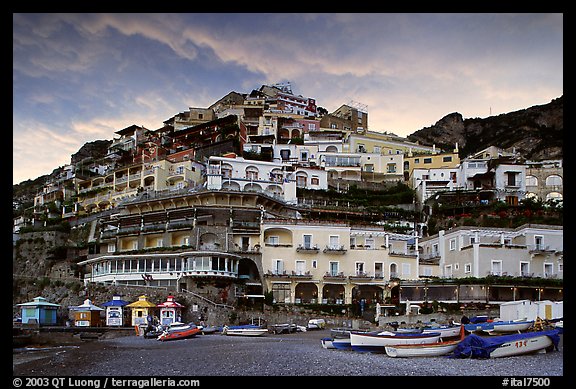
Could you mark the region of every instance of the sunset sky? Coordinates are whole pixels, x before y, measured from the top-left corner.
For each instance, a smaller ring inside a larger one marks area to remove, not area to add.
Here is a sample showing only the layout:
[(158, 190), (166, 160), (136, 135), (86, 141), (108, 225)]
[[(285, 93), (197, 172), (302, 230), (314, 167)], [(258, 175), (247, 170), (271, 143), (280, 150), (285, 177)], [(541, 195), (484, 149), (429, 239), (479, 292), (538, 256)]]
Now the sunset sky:
[(317, 104), (330, 112), (353, 101), (367, 106), (370, 131), (389, 131), (403, 137), (432, 124), (451, 112), (460, 112), (464, 118), (487, 117), (547, 103), (563, 94), (563, 14), (522, 13), (518, 14), (399, 13), (303, 14), (264, 13), (132, 14), (36, 14), (13, 14), (13, 184), (35, 178), (70, 163), (70, 158), (85, 142), (116, 137), (114, 132), (134, 124), (154, 130), (160, 128), (165, 120), (192, 107), (207, 107), (231, 91), (247, 93), (264, 85), (290, 81), (294, 94), (316, 99)]

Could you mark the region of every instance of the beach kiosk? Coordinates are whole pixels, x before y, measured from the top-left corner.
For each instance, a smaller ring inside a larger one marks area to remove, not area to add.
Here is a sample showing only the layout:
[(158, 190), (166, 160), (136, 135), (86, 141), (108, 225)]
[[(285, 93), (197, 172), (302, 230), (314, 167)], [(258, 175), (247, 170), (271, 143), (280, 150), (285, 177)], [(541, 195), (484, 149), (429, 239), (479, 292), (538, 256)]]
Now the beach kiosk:
[(131, 309), (132, 317), (132, 321), (131, 325), (134, 326), (147, 325), (147, 317), (150, 313), (152, 316), (157, 305), (149, 301), (146, 295), (140, 295), (138, 300), (125, 306)]
[(48, 302), (45, 298), (38, 296), (33, 299), (33, 301), (25, 303), (17, 304), (21, 309), (21, 318), (23, 324), (52, 325), (56, 324), (57, 318), (57, 308), (61, 306), (58, 304)]
[(171, 324), (176, 321), (180, 321), (181, 312), (184, 307), (183, 305), (175, 301), (174, 295), (168, 295), (166, 301), (157, 305), (160, 309), (160, 323), (167, 326)]
[(100, 313), (105, 310), (97, 306), (92, 303), (90, 299), (86, 299), (83, 304), (75, 307), (70, 307), (74, 312), (74, 316), (75, 326), (80, 327), (97, 326), (101, 326)]
[(128, 305), (129, 302), (122, 300), (119, 295), (114, 295), (113, 299), (101, 305), (106, 308), (106, 326), (123, 326), (125, 323), (125, 317), (127, 313), (127, 310), (124, 310), (124, 306)]

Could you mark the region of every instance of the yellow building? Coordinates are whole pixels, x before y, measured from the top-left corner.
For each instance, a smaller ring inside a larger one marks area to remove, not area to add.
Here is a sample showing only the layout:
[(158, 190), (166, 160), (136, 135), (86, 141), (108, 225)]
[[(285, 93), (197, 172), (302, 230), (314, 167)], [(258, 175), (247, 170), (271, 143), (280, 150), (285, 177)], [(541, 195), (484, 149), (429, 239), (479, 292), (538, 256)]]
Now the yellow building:
[(264, 273), (265, 290), (272, 291), (275, 302), (286, 303), (315, 303), (350, 304), (363, 298), (371, 302), (383, 302), (390, 294), (390, 279), (417, 280), (419, 271), (418, 265), (417, 238), (410, 235), (391, 233), (377, 227), (356, 228), (343, 223), (306, 221), (282, 221), (266, 220), (262, 225), (261, 233), (262, 249), (262, 266)]
[(157, 305), (149, 301), (147, 295), (140, 295), (138, 300), (134, 302), (127, 305), (127, 307), (131, 309), (132, 313), (132, 326), (137, 326), (143, 324), (148, 324), (146, 319), (149, 314), (154, 315)]

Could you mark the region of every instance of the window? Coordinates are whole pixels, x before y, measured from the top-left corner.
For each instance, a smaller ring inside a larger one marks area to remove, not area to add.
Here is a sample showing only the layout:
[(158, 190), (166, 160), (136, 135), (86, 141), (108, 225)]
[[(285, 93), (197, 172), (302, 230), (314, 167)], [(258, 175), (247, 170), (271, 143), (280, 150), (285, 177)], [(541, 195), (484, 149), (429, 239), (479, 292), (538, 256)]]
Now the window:
[(246, 168), (246, 179), (251, 180), (258, 180), (258, 168), (257, 168), (253, 166), (250, 166)]
[(319, 185), (319, 179), (318, 177), (314, 177), (314, 175), (311, 179), (311, 185)]
[(351, 248), (356, 246), (356, 237), (350, 237), (350, 246)]
[(544, 275), (545, 277), (549, 277), (553, 276), (553, 264), (551, 263), (544, 263)]
[(115, 243), (109, 243), (108, 246), (107, 252), (112, 253), (110, 252), (114, 252), (116, 251), (116, 247)]
[(491, 274), (494, 275), (502, 275), (502, 261), (492, 260), (491, 263)]
[(156, 243), (156, 247), (163, 247), (163, 239), (161, 238), (159, 239), (157, 239)]
[(304, 248), (308, 249), (312, 248), (312, 235), (305, 234), (304, 236), (303, 234), (303, 244)]
[(332, 249), (338, 249), (339, 247), (339, 236), (330, 236), (329, 239), (329, 247)]
[(184, 166), (178, 166), (176, 169), (176, 174), (184, 174)]
[(296, 275), (304, 275), (306, 270), (306, 262), (303, 260), (296, 260), (295, 269)]
[(317, 260), (312, 260), (312, 268), (315, 269), (317, 268)]
[(464, 273), (471, 273), (471, 267), (472, 267), (470, 263), (466, 263), (468, 264), (465, 264), (464, 271)]
[(339, 272), (339, 263), (337, 262), (330, 262), (329, 265), (329, 274), (332, 276), (337, 276)]
[(269, 236), (268, 239), (268, 244), (271, 245), (275, 246), (279, 245), (279, 236)]
[(365, 274), (364, 267), (364, 263), (362, 262), (356, 262), (355, 265), (355, 274), (361, 276)]
[(426, 164), (431, 164), (432, 162), (432, 158), (424, 158), (423, 163)]
[(381, 146), (374, 146), (373, 152), (377, 154), (380, 154), (381, 152)]
[(283, 260), (281, 259), (275, 259), (274, 261), (273, 270), (274, 274), (282, 274), (284, 273), (284, 269)]
[(188, 237), (183, 237), (182, 240), (182, 245), (186, 245), (186, 246), (190, 245), (190, 238)]
[(508, 172), (507, 177), (507, 185), (510, 186), (517, 186), (517, 182), (516, 178), (517, 172)]
[(537, 177), (531, 176), (526, 176), (526, 186), (538, 186), (538, 181)]
[(520, 275), (523, 277), (530, 276), (529, 263), (530, 262), (520, 262)]
[(365, 248), (368, 249), (374, 249), (375, 247), (374, 243), (374, 239), (372, 238), (366, 238), (365, 241)]
[(452, 265), (446, 265), (445, 268), (445, 277), (450, 278), (451, 278), (453, 273), (452, 272)]
[(452, 162), (452, 156), (444, 156), (443, 158), (443, 162)]
[(300, 160), (303, 161), (307, 161), (308, 159), (308, 151), (301, 151), (300, 157), (301, 156)]
[(456, 239), (451, 239), (449, 242), (449, 249), (452, 251), (456, 249)]
[(534, 242), (536, 251), (537, 250), (541, 250), (544, 248), (543, 243), (543, 236), (534, 236)]
[(290, 285), (288, 284), (273, 284), (272, 286), (273, 302), (276, 303), (290, 303), (290, 298), (291, 294)]

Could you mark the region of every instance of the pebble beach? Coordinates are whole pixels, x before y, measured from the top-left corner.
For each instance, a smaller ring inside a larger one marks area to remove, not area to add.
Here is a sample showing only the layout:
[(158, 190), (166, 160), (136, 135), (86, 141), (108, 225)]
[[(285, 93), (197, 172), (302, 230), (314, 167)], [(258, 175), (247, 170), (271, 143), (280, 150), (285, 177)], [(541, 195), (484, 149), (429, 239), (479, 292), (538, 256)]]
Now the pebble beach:
[(220, 334), (202, 335), (187, 339), (163, 342), (138, 336), (131, 336), (83, 342), (77, 346), (70, 346), (41, 351), (13, 350), (13, 376), (219, 376), (442, 376), (492, 376), (525, 377), (563, 376), (563, 334), (560, 341), (559, 350), (547, 353), (494, 359), (456, 359), (445, 356), (420, 358), (392, 358), (385, 355), (322, 348), (320, 339), (331, 334), (328, 329), (287, 334), (268, 334), (258, 337), (224, 336)]

